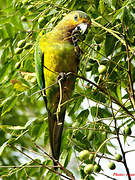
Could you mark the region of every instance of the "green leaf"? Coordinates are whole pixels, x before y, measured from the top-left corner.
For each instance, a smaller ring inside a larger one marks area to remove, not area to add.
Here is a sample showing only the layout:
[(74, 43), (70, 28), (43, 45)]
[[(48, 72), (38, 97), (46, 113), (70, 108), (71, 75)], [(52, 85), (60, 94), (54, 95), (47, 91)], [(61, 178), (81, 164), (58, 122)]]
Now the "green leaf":
[(1, 30), (0, 28), (0, 36), (4, 39), (9, 38), (7, 31), (5, 27), (4, 26)]
[(116, 89), (117, 95), (118, 97), (120, 102), (122, 102), (121, 89), (121, 85), (118, 85)]
[(8, 61), (7, 60), (7, 58), (9, 54), (9, 48), (7, 47), (5, 48), (4, 49), (1, 56), (2, 62), (4, 65), (4, 62)]
[(76, 143), (75, 144), (82, 148), (83, 149), (90, 149), (91, 148), (91, 144), (90, 143), (87, 139), (86, 135), (84, 131), (77, 131), (73, 136), (73, 137), (72, 141)]
[(9, 23), (6, 23), (5, 25), (7, 32), (9, 36), (9, 37), (14, 38), (15, 33), (14, 29), (15, 31), (15, 26), (14, 28), (13, 24)]
[(112, 2), (113, 7), (116, 8), (116, 6), (117, 0), (111, 0)]
[(64, 167), (66, 168), (71, 158), (72, 152), (72, 148), (71, 148), (67, 150), (69, 151), (68, 152), (67, 155), (65, 159)]
[(0, 108), (1, 107), (9, 101), (12, 97), (13, 96), (10, 96), (8, 97), (2, 101), (2, 103), (0, 104)]
[(4, 102), (4, 105), (2, 109), (2, 112), (1, 116), (2, 116), (6, 113), (10, 111), (15, 105), (17, 101), (18, 97), (13, 96), (13, 97), (8, 99), (6, 102), (5, 104)]
[(79, 97), (76, 101), (75, 99), (75, 103), (71, 110), (70, 109), (69, 116), (71, 116), (77, 111), (81, 104), (84, 98), (85, 97)]
[(124, 25), (126, 25), (130, 27), (130, 24), (131, 26), (134, 22), (135, 24), (135, 14), (133, 9), (127, 6), (128, 7), (125, 6), (123, 10), (123, 15), (122, 19), (124, 23)]
[(106, 56), (108, 56), (112, 53), (113, 53), (116, 41), (116, 38), (109, 33), (106, 34), (105, 47), (105, 52)]
[(111, 114), (107, 108), (102, 109), (102, 108), (94, 106), (92, 107), (91, 108), (91, 115), (94, 117), (103, 118), (107, 117), (111, 117)]
[(10, 68), (10, 63), (5, 63), (2, 69), (0, 69), (0, 81), (2, 81), (8, 78), (8, 72)]
[(89, 115), (89, 110), (87, 109), (82, 111), (81, 111), (77, 117), (77, 118), (80, 123), (83, 122), (84, 125), (85, 123), (85, 122), (87, 119)]
[(36, 141), (41, 135), (45, 130), (46, 126), (46, 123), (43, 121), (37, 123), (37, 121), (35, 121), (31, 131), (32, 136), (34, 141)]
[(0, 155), (1, 157), (2, 153), (7, 145), (8, 143), (8, 141), (6, 141), (0, 148)]
[(105, 13), (104, 12), (104, 0), (100, 0), (99, 3), (99, 9), (101, 14)]
[(66, 168), (68, 164), (71, 157), (72, 152), (72, 148), (68, 149), (70, 148), (66, 149), (63, 149), (63, 150), (60, 157), (60, 161), (63, 165), (65, 168)]
[(121, 18), (123, 15), (123, 9), (121, 7), (119, 10), (118, 9), (114, 15), (113, 14), (112, 23), (114, 23), (117, 19), (121, 19)]
[(23, 126), (16, 126), (4, 125), (0, 125), (0, 128), (3, 129), (17, 130), (21, 130), (26, 128)]

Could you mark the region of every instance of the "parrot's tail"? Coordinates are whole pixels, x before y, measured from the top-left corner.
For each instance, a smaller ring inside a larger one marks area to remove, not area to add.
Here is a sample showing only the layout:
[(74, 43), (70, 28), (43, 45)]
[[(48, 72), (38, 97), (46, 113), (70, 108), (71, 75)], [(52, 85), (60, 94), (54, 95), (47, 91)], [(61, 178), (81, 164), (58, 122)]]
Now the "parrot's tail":
[(56, 161), (53, 161), (55, 168), (56, 170), (58, 165), (57, 162), (55, 162), (59, 160), (60, 152), (61, 140), (63, 128), (65, 115), (65, 109), (63, 113), (62, 111), (59, 116), (59, 119), (57, 119), (56, 114), (49, 113), (51, 112), (49, 110), (48, 113), (48, 125), (49, 129), (50, 143), (52, 154), (53, 157)]

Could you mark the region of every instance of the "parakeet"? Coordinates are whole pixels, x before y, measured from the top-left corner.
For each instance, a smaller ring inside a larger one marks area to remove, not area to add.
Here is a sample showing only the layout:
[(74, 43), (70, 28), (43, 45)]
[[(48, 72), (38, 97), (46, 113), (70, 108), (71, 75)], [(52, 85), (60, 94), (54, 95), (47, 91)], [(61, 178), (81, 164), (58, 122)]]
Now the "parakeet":
[(55, 160), (59, 160), (60, 153), (61, 139), (63, 129), (66, 107), (66, 103), (71, 97), (75, 84), (75, 76), (71, 75), (70, 72), (77, 73), (78, 69), (80, 52), (77, 42), (76, 34), (78, 33), (84, 34), (91, 23), (89, 16), (85, 13), (81, 11), (73, 11), (68, 14), (49, 32), (44, 35), (39, 35), (35, 48), (35, 64), (37, 77), (37, 81), (41, 90), (45, 103), (48, 114), (48, 124), (50, 143), (53, 159), (54, 157), (54, 165), (57, 166), (57, 164)]

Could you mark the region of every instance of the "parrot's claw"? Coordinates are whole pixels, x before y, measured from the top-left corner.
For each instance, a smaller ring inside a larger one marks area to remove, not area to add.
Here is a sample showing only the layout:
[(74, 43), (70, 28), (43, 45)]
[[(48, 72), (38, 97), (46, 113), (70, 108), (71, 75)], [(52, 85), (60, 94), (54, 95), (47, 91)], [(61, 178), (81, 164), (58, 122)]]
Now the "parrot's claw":
[(80, 35), (80, 31), (77, 29), (76, 29), (72, 31), (72, 41), (75, 47), (77, 46), (77, 43), (79, 39), (78, 38)]
[(78, 57), (79, 58), (81, 54), (82, 51), (81, 50), (79, 46), (78, 47), (78, 42), (79, 40), (84, 41), (85, 39), (85, 34), (83, 33), (82, 35), (80, 26), (77, 26), (72, 32), (72, 41), (75, 48), (75, 52)]
[(61, 82), (64, 82), (65, 81), (67, 77), (66, 78), (66, 73), (62, 72), (60, 72), (57, 78), (57, 83), (60, 79)]

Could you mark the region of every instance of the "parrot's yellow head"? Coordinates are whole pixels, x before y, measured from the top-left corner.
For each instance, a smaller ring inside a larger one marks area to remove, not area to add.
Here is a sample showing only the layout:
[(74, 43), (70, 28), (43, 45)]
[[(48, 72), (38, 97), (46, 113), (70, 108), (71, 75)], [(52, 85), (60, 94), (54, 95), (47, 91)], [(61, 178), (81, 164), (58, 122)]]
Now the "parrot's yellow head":
[(91, 25), (91, 21), (89, 16), (85, 13), (81, 11), (73, 11), (68, 14), (57, 24), (56, 28), (66, 33), (66, 32), (71, 33), (72, 33), (73, 30), (78, 27), (78, 29), (79, 29), (83, 32), (81, 33), (85, 33), (85, 32), (90, 25)]
[(71, 12), (64, 17), (62, 21), (64, 22), (62, 23), (69, 25), (69, 28), (73, 29), (80, 24), (85, 23), (89, 26), (91, 23), (90, 17), (85, 13), (82, 11), (73, 11)]

